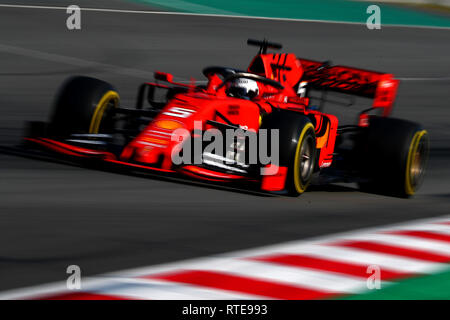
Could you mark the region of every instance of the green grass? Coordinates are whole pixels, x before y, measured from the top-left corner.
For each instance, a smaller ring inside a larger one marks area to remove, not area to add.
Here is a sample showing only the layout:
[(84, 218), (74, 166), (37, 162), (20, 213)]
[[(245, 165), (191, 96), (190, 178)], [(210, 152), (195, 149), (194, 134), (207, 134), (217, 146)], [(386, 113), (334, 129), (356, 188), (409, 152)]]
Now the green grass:
[(450, 270), (446, 270), (446, 271), (431, 275), (408, 279), (398, 282), (381, 289), (377, 290), (376, 289), (368, 291), (362, 294), (349, 296), (341, 298), (345, 300), (424, 300), (428, 300), (432, 299), (437, 300), (450, 300)]

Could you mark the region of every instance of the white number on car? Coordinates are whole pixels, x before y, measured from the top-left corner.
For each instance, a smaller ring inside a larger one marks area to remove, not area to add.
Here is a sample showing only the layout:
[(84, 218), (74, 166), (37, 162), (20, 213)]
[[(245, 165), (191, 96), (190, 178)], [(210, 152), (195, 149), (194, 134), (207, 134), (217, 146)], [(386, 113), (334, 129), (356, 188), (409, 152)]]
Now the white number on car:
[(186, 118), (192, 114), (193, 112), (194, 114), (194, 110), (178, 107), (172, 107), (167, 111), (163, 112), (162, 114), (181, 118)]

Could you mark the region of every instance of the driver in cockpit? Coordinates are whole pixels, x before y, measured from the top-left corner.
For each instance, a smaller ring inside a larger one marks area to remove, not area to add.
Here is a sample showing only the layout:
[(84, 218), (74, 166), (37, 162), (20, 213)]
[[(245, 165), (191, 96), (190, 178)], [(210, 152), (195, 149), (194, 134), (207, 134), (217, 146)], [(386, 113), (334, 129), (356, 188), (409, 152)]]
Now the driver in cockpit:
[(257, 82), (253, 80), (244, 78), (239, 78), (234, 80), (227, 84), (226, 94), (229, 96), (248, 100), (252, 100), (258, 96), (259, 92), (259, 88)]

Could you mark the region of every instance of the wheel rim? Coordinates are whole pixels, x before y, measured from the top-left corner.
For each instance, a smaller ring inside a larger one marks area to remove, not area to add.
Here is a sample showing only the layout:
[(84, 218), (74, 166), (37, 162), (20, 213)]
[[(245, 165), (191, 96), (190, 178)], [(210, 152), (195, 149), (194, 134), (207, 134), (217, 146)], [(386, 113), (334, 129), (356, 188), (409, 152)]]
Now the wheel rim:
[(309, 184), (313, 169), (314, 165), (315, 153), (315, 147), (314, 128), (312, 123), (306, 124), (301, 133), (297, 143), (297, 148), (295, 156), (293, 165), (294, 171), (293, 173), (294, 177), (294, 185), (296, 190), (299, 194), (304, 192)]
[(113, 131), (115, 122), (113, 118), (115, 111), (114, 109), (118, 107), (118, 99), (114, 98), (112, 98), (112, 99), (108, 101), (104, 114), (101, 120), (100, 121), (100, 125), (97, 133), (110, 133)]
[(411, 180), (411, 184), (414, 189), (415, 190), (421, 182), (424, 174), (425, 168), (426, 155), (427, 151), (426, 144), (424, 141), (424, 139), (420, 139), (419, 144), (412, 156), (412, 161), (410, 171)]
[(424, 175), (426, 163), (428, 156), (428, 141), (426, 137), (427, 133), (424, 129), (423, 131), (417, 132), (413, 138), (408, 156), (405, 191), (409, 195), (413, 195), (422, 182)]
[(304, 142), (301, 148), (300, 153), (300, 176), (302, 181), (306, 181), (308, 180), (312, 170), (313, 152), (312, 138), (311, 137), (307, 137)]
[(97, 105), (94, 112), (89, 129), (89, 133), (99, 133), (100, 126), (104, 115), (106, 111), (106, 115), (111, 108), (116, 108), (119, 103), (119, 96), (117, 92), (110, 90), (103, 96)]

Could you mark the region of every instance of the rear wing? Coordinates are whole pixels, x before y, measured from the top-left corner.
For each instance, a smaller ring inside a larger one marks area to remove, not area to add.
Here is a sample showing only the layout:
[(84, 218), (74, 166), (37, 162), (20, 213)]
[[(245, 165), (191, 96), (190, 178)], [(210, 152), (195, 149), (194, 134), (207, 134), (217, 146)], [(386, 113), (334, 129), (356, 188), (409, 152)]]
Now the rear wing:
[(383, 112), (383, 116), (389, 116), (396, 96), (399, 80), (393, 78), (392, 74), (383, 73), (344, 66), (329, 66), (322, 62), (298, 58), (304, 73), (301, 81), (308, 81), (308, 85), (315, 89), (324, 90), (330, 90), (374, 99), (373, 108), (384, 108)]

